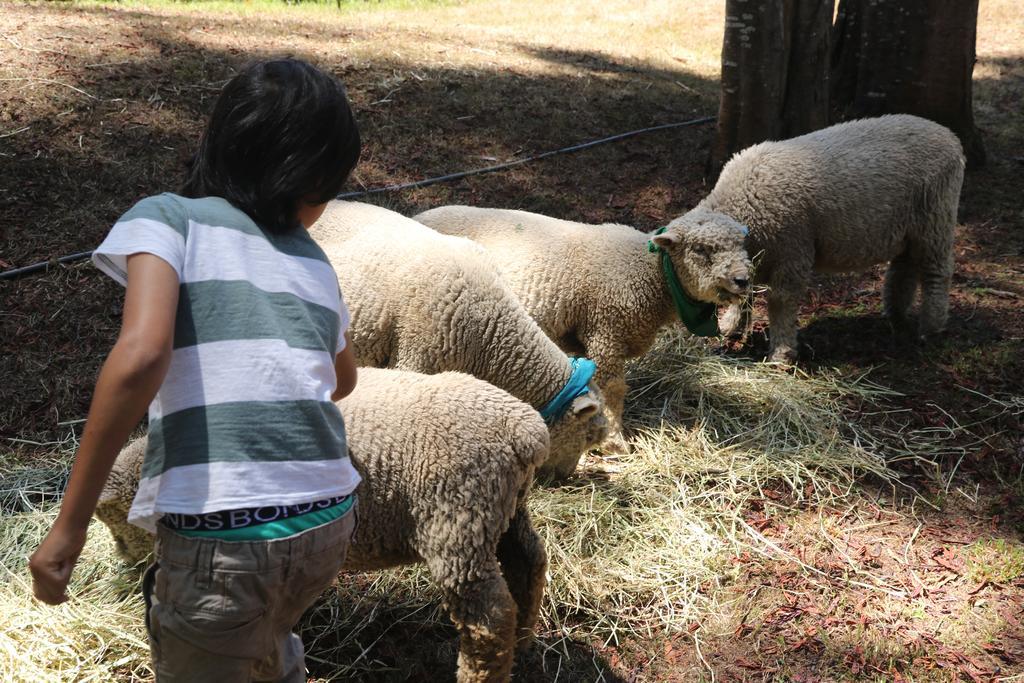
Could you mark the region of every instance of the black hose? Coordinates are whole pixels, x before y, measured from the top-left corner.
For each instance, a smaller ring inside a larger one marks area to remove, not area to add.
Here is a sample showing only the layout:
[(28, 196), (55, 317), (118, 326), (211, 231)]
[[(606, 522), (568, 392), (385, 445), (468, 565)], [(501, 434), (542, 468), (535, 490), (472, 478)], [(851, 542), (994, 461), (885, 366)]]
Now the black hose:
[(704, 117), (687, 121), (660, 125), (628, 132), (539, 154), (534, 156), (500, 164), (413, 182), (360, 191), (345, 193), (338, 195), (337, 199), (345, 199), (386, 192), (422, 187), (463, 178), (470, 176), (490, 173), (560, 154), (575, 152), (598, 145), (620, 140), (640, 134), (673, 128), (692, 126), (714, 121), (716, 117)]
[(0, 280), (13, 279), (43, 270), (47, 270), (52, 266), (61, 263), (69, 263), (88, 258), (92, 255), (93, 251), (81, 252), (46, 261), (23, 267), (17, 268), (0, 273)]

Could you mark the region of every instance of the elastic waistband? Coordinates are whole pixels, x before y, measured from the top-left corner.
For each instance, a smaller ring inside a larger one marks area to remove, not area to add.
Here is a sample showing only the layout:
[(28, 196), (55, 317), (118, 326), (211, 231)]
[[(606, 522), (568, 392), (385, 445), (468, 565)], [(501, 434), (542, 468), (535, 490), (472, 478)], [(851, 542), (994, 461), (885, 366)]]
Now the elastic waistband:
[(354, 493), (313, 502), (282, 506), (266, 506), (219, 511), (201, 514), (167, 513), (160, 520), (160, 524), (175, 531), (231, 531), (276, 522), (343, 505), (350, 506)]

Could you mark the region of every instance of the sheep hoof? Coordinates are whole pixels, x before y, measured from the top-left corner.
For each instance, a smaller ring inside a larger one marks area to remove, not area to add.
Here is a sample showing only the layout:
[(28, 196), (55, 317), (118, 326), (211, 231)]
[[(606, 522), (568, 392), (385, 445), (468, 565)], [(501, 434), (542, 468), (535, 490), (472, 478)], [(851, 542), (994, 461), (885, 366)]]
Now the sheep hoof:
[(789, 347), (779, 347), (771, 352), (768, 358), (769, 362), (782, 364), (785, 365), (795, 365), (798, 358), (798, 353), (796, 349)]
[(571, 478), (575, 472), (578, 461), (574, 461), (571, 467), (564, 464), (553, 465), (550, 461), (539, 468), (536, 472), (535, 478), (538, 483), (552, 485), (565, 481)]
[(917, 322), (914, 318), (901, 314), (887, 312), (886, 316), (894, 333), (911, 337), (912, 338), (917, 336), (918, 327)]

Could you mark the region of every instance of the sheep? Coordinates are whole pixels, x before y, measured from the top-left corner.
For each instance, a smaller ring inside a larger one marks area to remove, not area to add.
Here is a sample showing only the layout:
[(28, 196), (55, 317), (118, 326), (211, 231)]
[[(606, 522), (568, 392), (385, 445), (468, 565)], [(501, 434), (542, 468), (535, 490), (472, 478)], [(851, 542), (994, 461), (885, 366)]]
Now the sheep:
[[(465, 372), (498, 386), (537, 409), (549, 408), (569, 381), (582, 379), (568, 358), (539, 328), (509, 289), (485, 251), (469, 240), (445, 237), (393, 211), (364, 203), (332, 201), (311, 232), (335, 267), (352, 315), (351, 336), (358, 366), (388, 367), (432, 374), (447, 370)], [(594, 382), (580, 383), (573, 394), (553, 403), (567, 406), (550, 418), (551, 454), (541, 473), (546, 477), (565, 478), (574, 471), (583, 453), (600, 443), (608, 433), (601, 393)]]
[[(948, 292), (953, 269), (953, 240), (965, 161), (960, 143), (953, 133), (939, 124), (910, 115), (890, 115), (846, 122), (788, 140), (761, 143), (741, 151), (726, 164), (714, 189), (692, 210), (670, 223), (670, 228), (740, 223), (748, 227), (747, 251), (755, 257), (754, 281), (768, 286), (768, 311), (770, 331), (770, 360), (789, 363), (797, 359), (797, 316), (799, 303), (813, 272), (855, 272), (889, 261), (883, 293), (884, 310), (898, 328), (912, 331), (907, 317), (919, 284), (922, 291), (918, 329), (921, 339), (944, 330), (948, 314)], [(736, 304), (723, 314), (723, 331), (742, 335), (750, 326), (750, 307)]]
[[(715, 331), (714, 316), (716, 304), (735, 301), (747, 292), (749, 261), (743, 247), (744, 231), (738, 224), (722, 228), (696, 225), (687, 230), (677, 228), (653, 235), (619, 224), (588, 225), (517, 210), (478, 208), (454, 205), (435, 208), (416, 215), (414, 219), (444, 234), (472, 238), (491, 252), (516, 295), (547, 335), (566, 351), (583, 353), (597, 363), (596, 379), (605, 396), (613, 437), (611, 448), (625, 449), (621, 420), (626, 391), (625, 360), (645, 354), (658, 333), (678, 313), (693, 332), (706, 335)], [(682, 302), (670, 292), (672, 273), (682, 285)]]
[[(357, 490), (360, 524), (348, 551), (342, 572), (363, 572), (424, 561), (441, 591), (445, 605), (461, 636), (458, 669), (458, 681), (508, 681), (515, 651), (527, 648), (539, 611), (548, 563), (542, 542), (532, 526), (525, 502), (535, 469), (547, 458), (549, 439), (545, 423), (534, 409), (499, 389), (468, 375), (448, 372), (431, 376), (394, 370), (360, 369), (357, 389), (340, 402), (353, 464), (364, 479)], [(125, 521), (137, 486), (146, 438), (129, 443), (117, 458), (95, 514), (111, 530), (120, 556), (135, 563), (143, 559), (153, 550), (153, 536)]]

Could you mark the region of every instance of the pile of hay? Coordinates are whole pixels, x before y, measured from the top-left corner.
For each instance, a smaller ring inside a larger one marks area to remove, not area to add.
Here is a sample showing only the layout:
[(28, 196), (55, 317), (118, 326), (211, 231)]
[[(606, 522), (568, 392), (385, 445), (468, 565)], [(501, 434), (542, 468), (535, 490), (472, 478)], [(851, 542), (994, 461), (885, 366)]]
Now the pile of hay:
[(88, 681), (117, 681), (150, 678), (148, 646), (141, 618), (142, 602), (138, 589), (139, 571), (127, 566), (115, 556), (113, 540), (96, 521), (91, 526), (89, 540), (68, 589), (75, 599), (55, 608), (34, 601), (26, 560), (55, 520), (59, 495), (65, 484), (75, 440), (67, 440), (51, 456), (39, 458), (31, 467), (14, 467), (0, 456), (0, 635), (0, 680), (7, 682)]
[[(730, 579), (730, 558), (751, 544), (744, 516), (755, 498), (761, 506), (811, 507), (836, 503), (865, 478), (895, 482), (887, 463), (943, 449), (948, 433), (897, 433), (863, 419), (895, 394), (862, 378), (841, 378), (837, 373), (793, 374), (768, 365), (717, 355), (677, 333), (664, 334), (650, 354), (629, 368), (631, 391), (626, 419), (635, 452), (629, 456), (588, 458), (576, 480), (561, 486), (536, 488), (530, 506), (550, 556), (550, 578), (540, 631), (551, 652), (562, 638), (615, 642), (621, 634), (639, 638), (683, 629), (715, 612), (717, 588)], [(24, 560), (53, 520), (53, 503), (25, 501), (4, 507), (0, 537), (0, 680), (126, 680), (149, 675), (137, 568), (126, 568), (114, 558), (112, 542), (101, 526), (95, 524), (70, 590), (76, 599), (55, 609), (32, 601)], [(310, 664), (321, 677), (343, 679), (376, 669), (372, 647), (396, 622), (434, 625), (447, 621), (422, 567), (347, 578), (304, 621)], [(36, 468), (0, 485), (0, 501), (17, 495), (13, 489), (45, 471)]]

